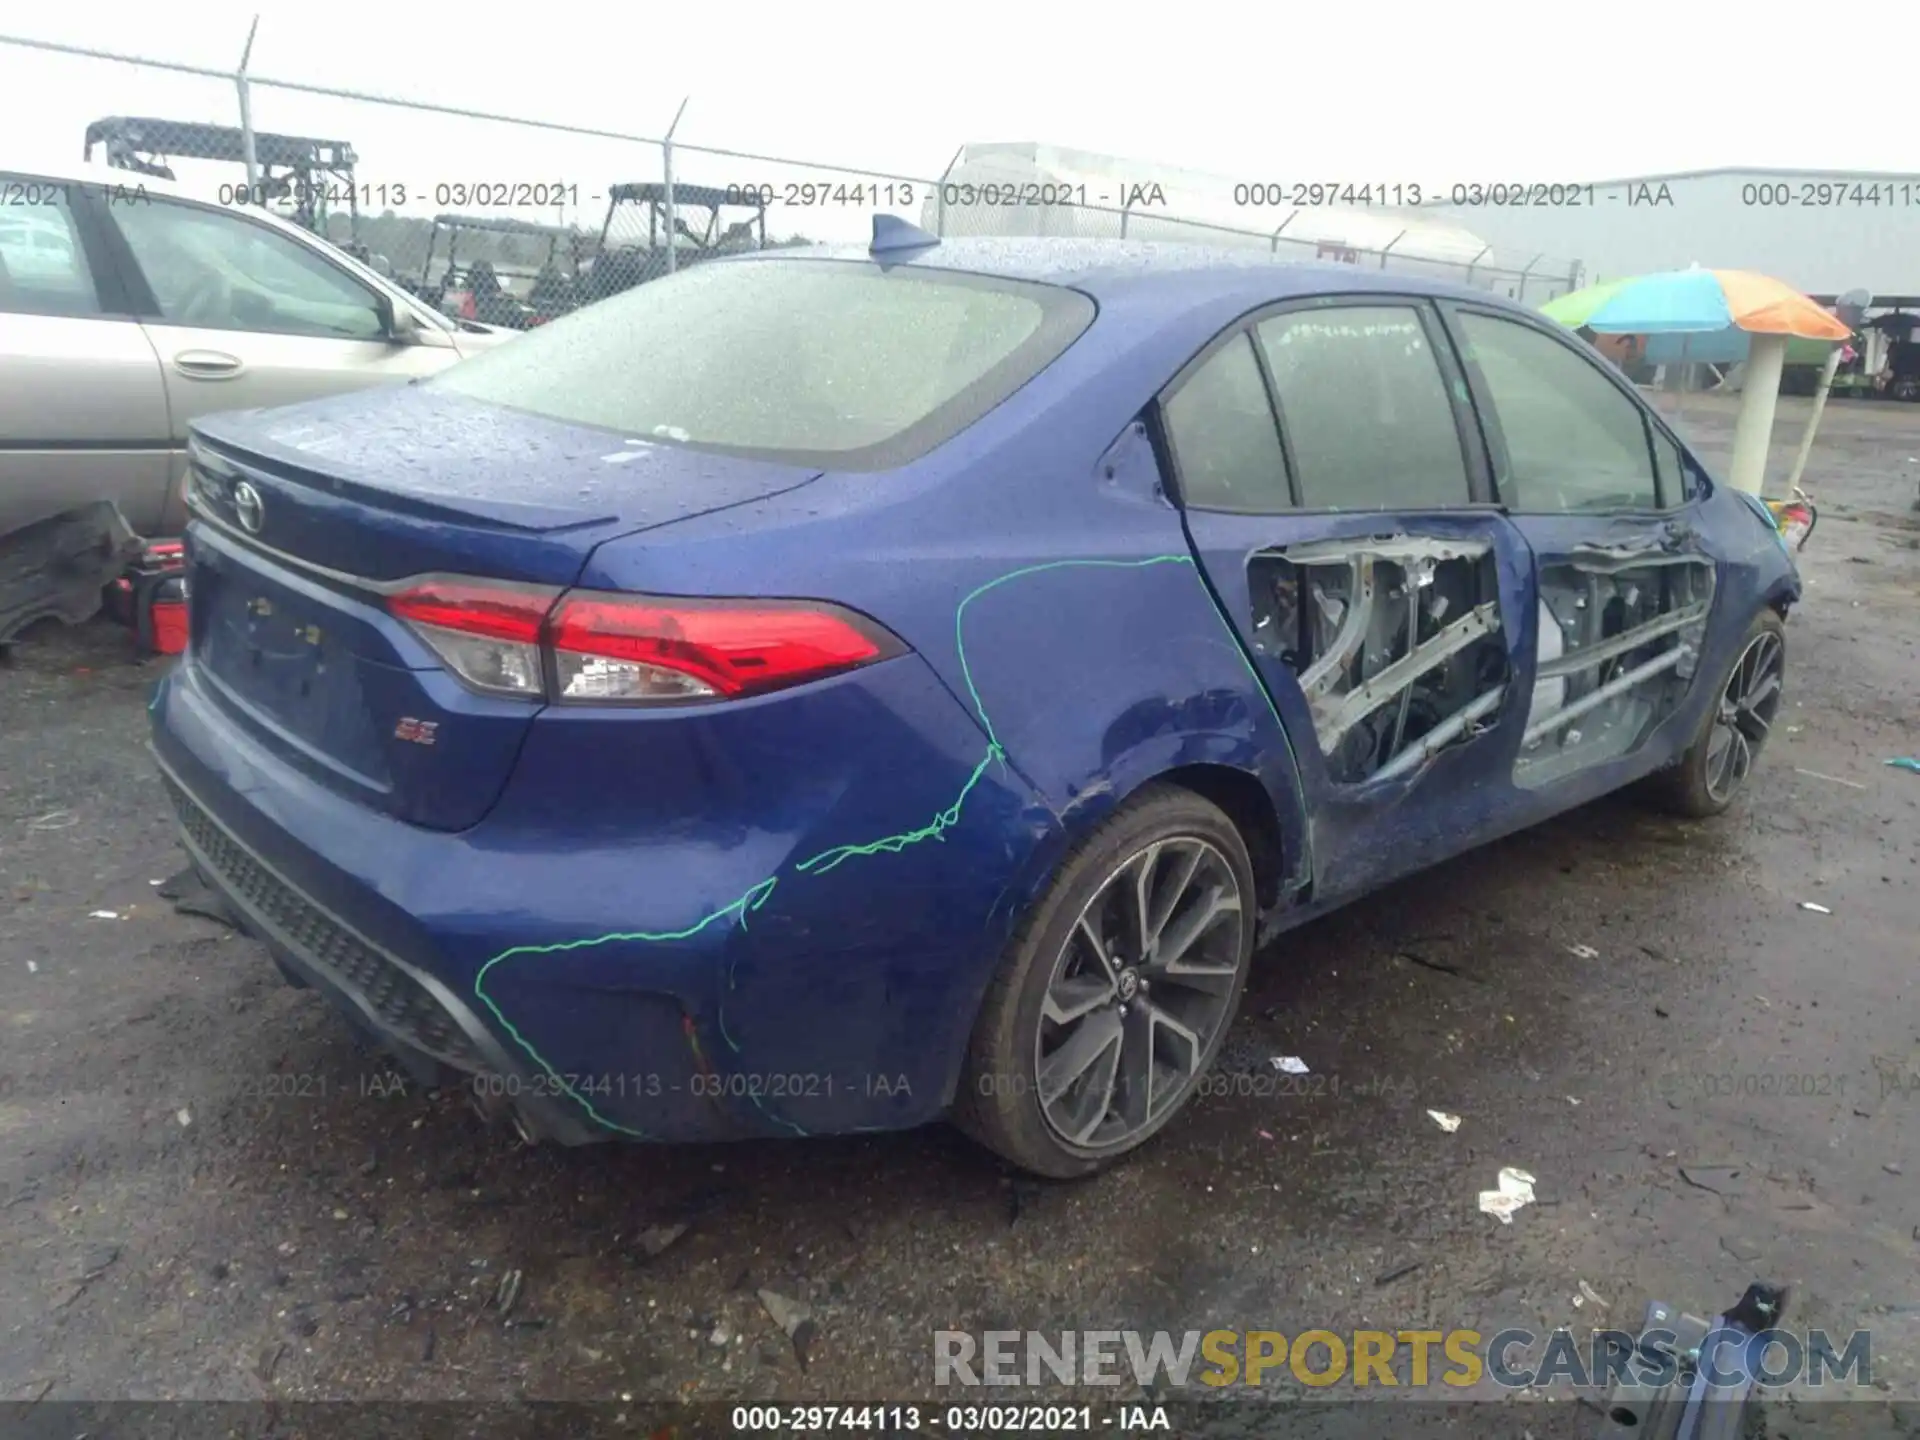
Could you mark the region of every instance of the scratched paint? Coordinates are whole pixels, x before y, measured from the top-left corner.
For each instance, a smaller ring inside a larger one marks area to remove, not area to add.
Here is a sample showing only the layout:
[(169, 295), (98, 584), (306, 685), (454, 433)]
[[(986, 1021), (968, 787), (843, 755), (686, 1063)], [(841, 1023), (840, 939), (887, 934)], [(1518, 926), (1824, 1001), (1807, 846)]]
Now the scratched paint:
[[(1164, 564), (1195, 565), (1190, 555), (1162, 555), (1139, 560), (1062, 560), (1022, 567), (982, 584), (962, 599), (955, 613), (955, 647), (966, 690), (987, 741), (986, 750), (953, 802), (921, 825), (869, 841), (834, 847), (791, 865), (788, 876), (821, 876), (852, 859), (897, 853), (928, 840), (937, 840), (958, 823), (967, 799), (991, 765), (1007, 759), (971, 672), (964, 639), (967, 608), (978, 598), (1003, 585), (1029, 575), (1071, 568), (1137, 569)], [(602, 1127), (639, 1139), (652, 1138), (645, 1132), (606, 1117), (572, 1087), (485, 991), (486, 979), (496, 966), (517, 957), (559, 953), (618, 943), (666, 943), (687, 939), (729, 918), (746, 928), (749, 916), (764, 906), (783, 876), (778, 872), (757, 883), (737, 899), (677, 932), (620, 932), (543, 945), (514, 946), (486, 960), (475, 976), (473, 991), (509, 1036), (550, 1081)], [(1226, 629), (1277, 724), (1280, 716), (1208, 590), (1209, 607)], [(802, 1136), (805, 1130), (765, 1108), (757, 1095), (749, 1095), (756, 1106), (771, 1120)], [(726, 1031), (723, 994), (716, 1022), (722, 1038), (736, 1054), (740, 1048)], [(705, 1062), (693, 1024), (685, 1029), (697, 1061)]]

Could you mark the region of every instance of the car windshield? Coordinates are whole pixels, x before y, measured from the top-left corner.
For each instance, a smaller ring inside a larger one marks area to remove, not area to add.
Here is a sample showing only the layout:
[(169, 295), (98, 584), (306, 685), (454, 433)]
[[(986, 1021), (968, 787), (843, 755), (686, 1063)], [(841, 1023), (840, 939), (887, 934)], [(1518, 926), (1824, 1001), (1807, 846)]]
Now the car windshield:
[(865, 470), (903, 465), (977, 420), (1052, 362), (1091, 322), (1095, 307), (1085, 295), (1060, 287), (858, 262), (753, 259), (707, 263), (637, 287), (452, 367), (427, 385), (570, 423), (603, 427), (629, 436), (830, 468)]

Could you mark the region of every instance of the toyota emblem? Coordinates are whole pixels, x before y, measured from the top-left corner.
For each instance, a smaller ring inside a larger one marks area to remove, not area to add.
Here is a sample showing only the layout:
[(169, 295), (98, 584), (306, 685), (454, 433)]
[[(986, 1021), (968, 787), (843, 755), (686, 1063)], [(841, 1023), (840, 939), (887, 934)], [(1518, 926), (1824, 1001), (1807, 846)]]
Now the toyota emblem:
[(263, 527), (264, 511), (262, 498), (259, 493), (249, 482), (242, 480), (233, 487), (232, 498), (236, 517), (243, 529), (252, 534), (258, 534)]

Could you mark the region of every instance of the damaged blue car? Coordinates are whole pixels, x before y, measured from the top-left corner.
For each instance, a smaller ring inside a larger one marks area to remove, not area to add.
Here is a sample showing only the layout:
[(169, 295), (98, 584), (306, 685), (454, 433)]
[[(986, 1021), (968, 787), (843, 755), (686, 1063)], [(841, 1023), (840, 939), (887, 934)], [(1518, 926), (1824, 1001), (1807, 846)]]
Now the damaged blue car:
[(1166, 246), (946, 240), (883, 221), (871, 247), (781, 250), (716, 260), (624, 293), (412, 386), (200, 421), (192, 442), (189, 649), (152, 701), (153, 743), (191, 860), (295, 983), (313, 986), (427, 1080), (458, 1083), (528, 1139), (570, 1142), (810, 1135), (903, 1128), (945, 1118), (1030, 1172), (1088, 1174), (1149, 1140), (1189, 1101), (1230, 1026), (1260, 944), (1399, 876), (1635, 782), (1694, 817), (1728, 807), (1749, 777), (1782, 702), (1785, 618), (1801, 585), (1765, 508), (1714, 480), (1633, 387), (1570, 334), (1511, 302), (1415, 277)]

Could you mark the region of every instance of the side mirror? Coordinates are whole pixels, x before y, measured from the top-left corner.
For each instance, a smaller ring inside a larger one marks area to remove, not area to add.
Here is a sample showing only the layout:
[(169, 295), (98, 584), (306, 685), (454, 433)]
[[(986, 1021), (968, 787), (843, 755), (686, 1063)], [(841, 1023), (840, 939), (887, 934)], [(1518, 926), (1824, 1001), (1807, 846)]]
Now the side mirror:
[(392, 297), (382, 294), (378, 298), (376, 308), (381, 324), (382, 334), (389, 341), (398, 344), (415, 343), (423, 327), (419, 319), (410, 308), (398, 305)]

